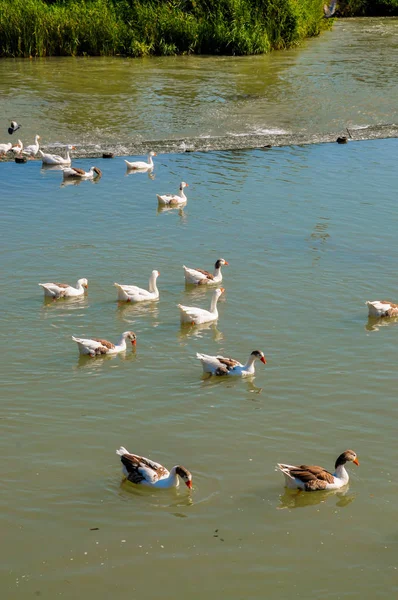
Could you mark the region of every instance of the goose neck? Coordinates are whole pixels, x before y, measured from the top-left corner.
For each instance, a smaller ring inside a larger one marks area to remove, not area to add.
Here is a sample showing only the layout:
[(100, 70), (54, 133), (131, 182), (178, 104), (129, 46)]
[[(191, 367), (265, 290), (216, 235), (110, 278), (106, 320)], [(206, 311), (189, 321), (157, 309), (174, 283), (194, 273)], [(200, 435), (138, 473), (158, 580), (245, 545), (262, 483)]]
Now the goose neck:
[(335, 470), (334, 476), (340, 480), (344, 482), (344, 484), (348, 483), (349, 479), (349, 477), (348, 473), (345, 468), (345, 465), (339, 464)]
[(217, 309), (218, 295), (216, 294), (214, 294), (211, 301), (210, 312), (218, 314)]
[(251, 354), (248, 359), (247, 362), (244, 367), (244, 370), (250, 372), (250, 373), (254, 373), (255, 371), (254, 365), (256, 358), (257, 357), (252, 354)]

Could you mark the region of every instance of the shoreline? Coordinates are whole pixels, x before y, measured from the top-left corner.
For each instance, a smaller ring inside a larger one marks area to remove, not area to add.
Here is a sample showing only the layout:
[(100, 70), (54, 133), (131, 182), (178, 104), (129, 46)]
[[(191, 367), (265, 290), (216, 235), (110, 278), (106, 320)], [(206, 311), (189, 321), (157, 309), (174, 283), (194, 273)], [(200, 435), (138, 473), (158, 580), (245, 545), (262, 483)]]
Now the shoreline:
[[(272, 147), (295, 146), (336, 142), (338, 137), (347, 137), (348, 142), (381, 139), (398, 138), (398, 124), (382, 124), (356, 128), (346, 128), (335, 132), (323, 133), (250, 134), (204, 137), (181, 138), (161, 140), (147, 140), (115, 145), (109, 144), (102, 146), (95, 144), (77, 147), (73, 154), (73, 159), (86, 158), (102, 158), (103, 153), (112, 153), (116, 156), (127, 156), (144, 155), (152, 150), (160, 154), (194, 152), (226, 151), (241, 150), (268, 149)], [(41, 145), (43, 151), (52, 153), (61, 151), (64, 145), (56, 144)], [(0, 162), (7, 162), (14, 161), (14, 156), (5, 156)], [(39, 156), (34, 160), (40, 160)]]

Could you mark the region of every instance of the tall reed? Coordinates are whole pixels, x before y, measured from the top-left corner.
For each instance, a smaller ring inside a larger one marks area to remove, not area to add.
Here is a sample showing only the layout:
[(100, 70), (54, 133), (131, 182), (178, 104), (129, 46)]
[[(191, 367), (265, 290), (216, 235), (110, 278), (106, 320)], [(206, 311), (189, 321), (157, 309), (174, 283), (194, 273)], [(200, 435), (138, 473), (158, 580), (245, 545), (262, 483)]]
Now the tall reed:
[(233, 54), (239, 55), (264, 53), (271, 49), (289, 47), (309, 35), (317, 35), (323, 26), (328, 26), (322, 18), (323, 0), (0, 0), (0, 56), (99, 55), (109, 55), (120, 54), (132, 56), (151, 54), (162, 55), (188, 53)]

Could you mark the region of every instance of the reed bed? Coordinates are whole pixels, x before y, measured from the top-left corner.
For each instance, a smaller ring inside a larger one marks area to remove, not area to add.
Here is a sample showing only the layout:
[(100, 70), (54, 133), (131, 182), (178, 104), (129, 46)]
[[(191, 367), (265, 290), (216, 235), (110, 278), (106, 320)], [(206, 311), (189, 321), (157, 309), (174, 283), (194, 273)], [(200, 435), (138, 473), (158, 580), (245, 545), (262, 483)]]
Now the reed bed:
[(39, 57), (57, 55), (124, 55), (129, 56), (186, 54), (190, 53), (240, 55), (265, 53), (273, 49), (285, 48), (297, 44), (305, 37), (319, 34), (322, 29), (330, 24), (323, 19), (322, 0), (0, 0), (0, 57)]

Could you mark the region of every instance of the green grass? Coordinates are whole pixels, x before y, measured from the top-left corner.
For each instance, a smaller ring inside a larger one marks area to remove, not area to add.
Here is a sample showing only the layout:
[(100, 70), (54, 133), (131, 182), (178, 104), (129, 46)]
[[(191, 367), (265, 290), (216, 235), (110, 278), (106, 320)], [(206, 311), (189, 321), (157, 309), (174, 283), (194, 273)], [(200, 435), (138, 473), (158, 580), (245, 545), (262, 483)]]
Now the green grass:
[(319, 34), (322, 28), (330, 26), (330, 22), (322, 19), (323, 0), (0, 0), (0, 56), (19, 57), (61, 55), (115, 55), (120, 54), (130, 56), (184, 54), (190, 53), (239, 55), (264, 53), (274, 49), (286, 48), (299, 43), (305, 37)]

